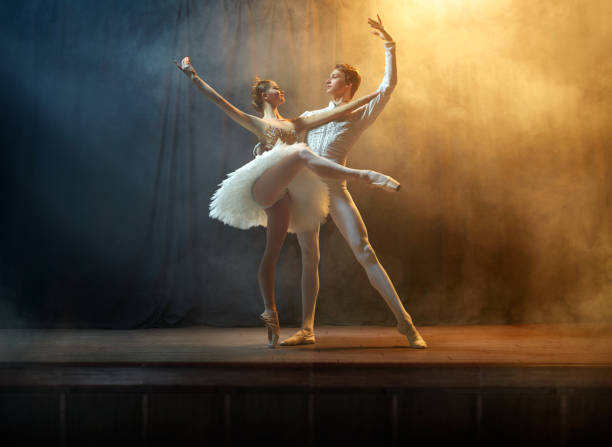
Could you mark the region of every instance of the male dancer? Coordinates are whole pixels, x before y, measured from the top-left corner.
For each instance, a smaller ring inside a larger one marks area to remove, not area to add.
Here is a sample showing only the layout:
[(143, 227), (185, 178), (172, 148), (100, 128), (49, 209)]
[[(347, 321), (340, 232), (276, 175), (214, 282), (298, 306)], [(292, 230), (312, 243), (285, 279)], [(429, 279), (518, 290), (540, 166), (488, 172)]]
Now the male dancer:
[[(377, 258), (368, 240), (367, 231), (360, 214), (346, 186), (346, 181), (326, 181), (330, 191), (330, 215), (352, 250), (356, 258), (365, 270), (372, 286), (378, 291), (392, 311), (398, 323), (397, 327), (400, 333), (405, 334), (412, 348), (424, 348), (428, 346), (416, 329), (409, 314), (405, 310), (389, 277)], [(315, 153), (345, 166), (348, 152), (362, 132), (373, 123), (388, 101), (397, 81), (395, 43), (385, 29), (379, 16), (378, 20), (368, 19), (372, 32), (384, 41), (385, 53), (385, 74), (378, 90), (379, 94), (366, 105), (343, 118), (310, 130), (307, 136), (307, 143)], [(297, 234), (302, 256), (302, 326), (298, 332), (280, 344), (286, 346), (315, 343), (314, 330), (314, 320), (315, 308), (319, 287), (318, 267), (319, 259), (319, 227), (315, 230)], [(327, 93), (333, 97), (327, 108), (304, 112), (301, 116), (307, 116), (331, 109), (343, 103), (349, 102), (355, 93), (361, 81), (361, 77), (355, 68), (345, 63), (335, 66), (327, 81)]]

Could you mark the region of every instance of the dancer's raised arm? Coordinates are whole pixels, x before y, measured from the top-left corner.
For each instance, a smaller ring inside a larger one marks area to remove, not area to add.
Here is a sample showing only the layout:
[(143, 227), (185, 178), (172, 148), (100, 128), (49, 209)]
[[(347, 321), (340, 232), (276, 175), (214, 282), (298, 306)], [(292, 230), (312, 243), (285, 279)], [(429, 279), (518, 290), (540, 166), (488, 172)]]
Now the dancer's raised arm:
[(367, 19), (371, 29), (371, 33), (379, 37), (384, 42), (385, 56), (385, 66), (383, 79), (378, 89), (379, 96), (373, 100), (364, 107), (351, 113), (353, 119), (361, 121), (363, 125), (368, 125), (374, 122), (388, 102), (398, 82), (397, 72), (396, 51), (396, 44), (390, 35), (385, 29), (381, 19), (377, 14), (377, 20), (371, 19)]
[(296, 132), (298, 132), (320, 126), (340, 117), (366, 104), (378, 95), (378, 91), (370, 94), (345, 104), (338, 106), (331, 110), (325, 111), (314, 115), (299, 117), (292, 120), (294, 124)]
[(186, 74), (196, 85), (201, 92), (211, 100), (227, 115), (233, 120), (253, 133), (259, 138), (262, 137), (266, 124), (262, 119), (244, 112), (234, 106), (217, 92), (199, 76), (190, 62), (188, 56), (181, 60), (180, 64), (176, 61), (174, 61), (178, 68)]

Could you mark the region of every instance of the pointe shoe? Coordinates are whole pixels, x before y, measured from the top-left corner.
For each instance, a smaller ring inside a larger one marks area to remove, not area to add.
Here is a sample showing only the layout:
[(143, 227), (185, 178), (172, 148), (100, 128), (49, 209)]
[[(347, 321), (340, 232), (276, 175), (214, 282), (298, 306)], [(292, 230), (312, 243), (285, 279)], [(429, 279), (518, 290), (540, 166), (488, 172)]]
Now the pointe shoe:
[(315, 338), (314, 333), (301, 329), (292, 336), (286, 339), (279, 344), (282, 346), (293, 346), (300, 345), (313, 344), (316, 342)]
[(427, 344), (421, 336), (414, 325), (410, 320), (406, 322), (400, 323), (397, 326), (398, 331), (402, 334), (407, 338), (409, 343), (412, 348), (422, 349), (427, 348)]
[(280, 334), (280, 328), (277, 311), (269, 312), (265, 311), (259, 317), (264, 323), (268, 330), (268, 347), (272, 349), (276, 348)]
[(369, 186), (374, 187), (380, 188), (389, 191), (394, 192), (398, 192), (401, 186), (399, 182), (391, 177), (374, 171), (367, 171), (367, 181), (369, 182)]

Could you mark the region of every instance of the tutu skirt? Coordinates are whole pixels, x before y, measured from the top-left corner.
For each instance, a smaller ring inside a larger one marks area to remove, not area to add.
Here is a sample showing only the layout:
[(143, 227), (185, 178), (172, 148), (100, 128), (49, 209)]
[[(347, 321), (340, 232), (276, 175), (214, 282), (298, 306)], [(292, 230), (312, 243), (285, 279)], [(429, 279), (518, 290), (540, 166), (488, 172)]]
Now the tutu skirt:
[[(254, 226), (267, 226), (267, 216), (263, 207), (255, 202), (251, 192), (255, 182), (266, 170), (277, 163), (285, 157), (307, 147), (305, 143), (286, 144), (278, 140), (272, 149), (265, 152), (238, 169), (228, 174), (212, 197), (210, 205), (210, 217), (217, 219), (231, 226), (241, 229), (247, 229)], [(324, 221), (329, 211), (329, 195), (328, 188), (322, 180), (308, 169), (304, 168), (300, 170), (287, 187), (290, 198), (290, 219), (288, 231), (293, 233), (311, 230), (315, 228)]]

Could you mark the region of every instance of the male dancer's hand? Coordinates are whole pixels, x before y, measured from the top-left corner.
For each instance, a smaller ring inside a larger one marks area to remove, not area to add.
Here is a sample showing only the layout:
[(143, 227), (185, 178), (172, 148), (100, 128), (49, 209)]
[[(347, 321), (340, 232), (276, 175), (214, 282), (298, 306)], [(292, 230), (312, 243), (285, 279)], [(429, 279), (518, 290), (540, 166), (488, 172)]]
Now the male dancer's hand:
[(378, 14), (377, 15), (378, 20), (370, 19), (369, 17), (368, 22), (372, 29), (371, 33), (379, 37), (385, 41), (392, 41), (392, 37), (387, 33)]

